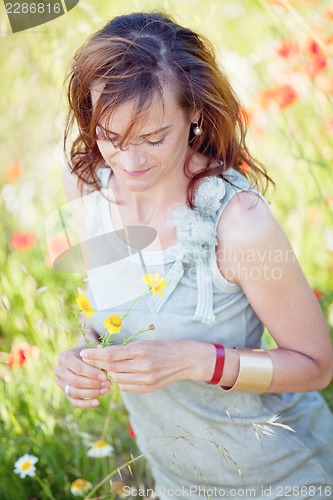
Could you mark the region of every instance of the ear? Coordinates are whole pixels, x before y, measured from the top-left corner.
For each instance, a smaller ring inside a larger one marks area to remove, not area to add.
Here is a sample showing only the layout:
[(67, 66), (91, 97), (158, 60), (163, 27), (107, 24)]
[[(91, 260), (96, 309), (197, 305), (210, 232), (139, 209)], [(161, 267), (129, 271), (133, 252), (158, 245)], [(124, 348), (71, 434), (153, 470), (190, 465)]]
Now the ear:
[(197, 122), (199, 122), (201, 114), (202, 113), (201, 110), (197, 110), (193, 111), (190, 115), (190, 119), (192, 123)]

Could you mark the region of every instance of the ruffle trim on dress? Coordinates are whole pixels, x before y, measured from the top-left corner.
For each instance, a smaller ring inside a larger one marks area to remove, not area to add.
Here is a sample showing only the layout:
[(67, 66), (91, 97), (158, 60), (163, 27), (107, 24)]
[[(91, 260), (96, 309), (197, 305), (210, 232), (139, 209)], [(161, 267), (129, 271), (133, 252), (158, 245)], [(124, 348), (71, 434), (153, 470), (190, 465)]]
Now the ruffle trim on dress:
[(163, 297), (151, 297), (150, 304), (151, 309), (157, 313), (163, 306), (182, 278), (185, 267), (196, 267), (197, 293), (197, 303), (195, 312), (192, 319), (210, 325), (215, 324), (215, 315), (213, 309), (213, 284), (209, 261), (212, 251), (217, 243), (215, 223), (217, 214), (226, 192), (224, 182), (221, 178), (214, 176), (205, 178), (198, 187), (195, 197), (195, 209), (182, 206), (174, 208), (170, 218), (170, 225), (176, 228), (177, 234), (177, 260), (170, 269), (166, 276), (168, 287)]
[(215, 225), (216, 215), (221, 205), (221, 201), (226, 193), (224, 183), (222, 179), (215, 176), (205, 178), (200, 184), (197, 190), (195, 198), (195, 209), (184, 206), (178, 207), (172, 212), (170, 222), (171, 226), (175, 227), (177, 232), (178, 247), (181, 255), (181, 259), (185, 265), (194, 266), (199, 259), (204, 259), (208, 258), (212, 247), (217, 244)]

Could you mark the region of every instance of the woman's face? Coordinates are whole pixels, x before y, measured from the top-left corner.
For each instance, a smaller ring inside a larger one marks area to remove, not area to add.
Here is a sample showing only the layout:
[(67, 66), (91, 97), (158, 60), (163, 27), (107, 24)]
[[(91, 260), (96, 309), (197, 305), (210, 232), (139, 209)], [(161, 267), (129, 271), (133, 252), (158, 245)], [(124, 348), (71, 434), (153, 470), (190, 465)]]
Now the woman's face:
[[(150, 190), (163, 183), (169, 184), (169, 181), (178, 183), (183, 175), (183, 167), (188, 148), (188, 140), (191, 123), (197, 119), (198, 113), (189, 116), (178, 106), (172, 86), (166, 84), (163, 89), (164, 103), (164, 109), (157, 95), (150, 107), (147, 118), (142, 125), (136, 132), (133, 140), (130, 144), (125, 144), (121, 150), (113, 145), (118, 143), (123, 137), (131, 122), (133, 107), (133, 102), (125, 103), (115, 110), (108, 125), (108, 136), (115, 139), (111, 142), (105, 134), (105, 122), (100, 122), (97, 128), (97, 144), (102, 156), (107, 164), (111, 167), (117, 184), (124, 189), (137, 192)], [(95, 105), (102, 89), (95, 85), (91, 92), (93, 105)]]

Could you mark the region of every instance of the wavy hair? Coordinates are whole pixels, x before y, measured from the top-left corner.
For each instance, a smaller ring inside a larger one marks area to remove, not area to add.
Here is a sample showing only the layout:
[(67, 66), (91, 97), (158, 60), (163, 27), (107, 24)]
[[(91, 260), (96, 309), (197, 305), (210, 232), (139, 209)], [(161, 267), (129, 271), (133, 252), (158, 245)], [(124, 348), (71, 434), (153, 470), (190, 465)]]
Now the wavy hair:
[[(129, 141), (134, 128), (140, 124), (157, 93), (163, 104), (163, 84), (170, 80), (175, 86), (178, 105), (188, 114), (199, 111), (203, 134), (197, 137), (191, 129), (189, 136), (190, 153), (185, 161), (184, 171), (189, 179), (187, 198), (189, 206), (194, 207), (194, 195), (198, 181), (203, 177), (212, 175), (221, 176), (231, 166), (250, 179), (253, 185), (257, 185), (258, 178), (264, 178), (263, 193), (270, 182), (274, 183), (264, 168), (249, 152), (245, 139), (247, 124), (246, 116), (226, 76), (217, 63), (212, 45), (206, 38), (174, 22), (171, 17), (159, 12), (146, 13), (135, 13), (116, 17), (89, 38), (85, 44), (76, 52), (71, 70), (68, 76), (68, 97), (69, 107), (64, 136), (65, 155), (68, 142), (75, 123), (79, 133), (71, 145), (68, 164), (71, 171), (78, 177), (81, 188), (85, 185), (98, 190), (102, 188), (96, 171), (105, 163), (97, 146), (96, 127), (102, 117), (109, 119), (115, 109), (125, 102), (133, 101), (134, 109), (131, 124), (121, 142), (116, 146), (121, 148), (125, 140)], [(204, 154), (208, 158), (205, 168), (194, 175), (189, 174), (190, 157), (197, 152)], [(103, 89), (93, 110), (90, 90), (96, 82), (102, 84)], [(220, 160), (218, 166), (212, 167), (212, 160)], [(247, 172), (242, 167), (245, 163), (249, 167)]]

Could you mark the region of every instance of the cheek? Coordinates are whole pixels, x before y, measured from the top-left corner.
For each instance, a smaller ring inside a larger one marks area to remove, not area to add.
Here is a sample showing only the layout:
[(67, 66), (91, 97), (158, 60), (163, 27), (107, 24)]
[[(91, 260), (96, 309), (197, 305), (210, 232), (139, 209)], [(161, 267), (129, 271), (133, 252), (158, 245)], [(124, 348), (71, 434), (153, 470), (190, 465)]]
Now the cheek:
[(112, 145), (110, 143), (102, 141), (97, 141), (97, 146), (103, 158), (109, 158), (113, 155), (115, 150), (114, 149)]

